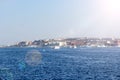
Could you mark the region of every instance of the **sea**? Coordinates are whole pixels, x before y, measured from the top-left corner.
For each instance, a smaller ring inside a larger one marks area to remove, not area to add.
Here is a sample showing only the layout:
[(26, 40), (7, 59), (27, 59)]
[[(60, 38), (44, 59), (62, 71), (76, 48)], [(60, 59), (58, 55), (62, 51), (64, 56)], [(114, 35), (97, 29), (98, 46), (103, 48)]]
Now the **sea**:
[(57, 49), (45, 48), (0, 48), (0, 80), (120, 80), (120, 48), (115, 47), (97, 48), (88, 48), (85, 47), (81, 48), (72, 49), (68, 48)]

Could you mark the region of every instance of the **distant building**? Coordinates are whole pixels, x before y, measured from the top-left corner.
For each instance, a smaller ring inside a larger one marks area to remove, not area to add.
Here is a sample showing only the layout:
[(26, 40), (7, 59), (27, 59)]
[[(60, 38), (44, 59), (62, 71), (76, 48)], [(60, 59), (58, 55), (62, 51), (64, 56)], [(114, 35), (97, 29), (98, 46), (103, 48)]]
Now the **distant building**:
[(27, 42), (26, 41), (22, 41), (22, 42), (17, 43), (17, 47), (23, 47), (27, 46)]
[(9, 46), (12, 47), (56, 47), (54, 46), (63, 47), (75, 47), (73, 46), (80, 47), (111, 47), (120, 46), (120, 39), (119, 38), (115, 39), (109, 38), (89, 38), (83, 37), (85, 38), (74, 38), (60, 39), (53, 39), (41, 40), (27, 41), (22, 41), (14, 45)]

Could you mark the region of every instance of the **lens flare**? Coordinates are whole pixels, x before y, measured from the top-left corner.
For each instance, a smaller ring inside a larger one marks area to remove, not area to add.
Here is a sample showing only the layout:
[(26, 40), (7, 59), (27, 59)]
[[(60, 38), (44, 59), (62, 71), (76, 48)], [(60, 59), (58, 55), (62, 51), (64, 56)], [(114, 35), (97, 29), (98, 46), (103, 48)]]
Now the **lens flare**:
[(20, 62), (18, 65), (18, 69), (22, 71), (26, 68), (26, 64), (24, 62)]
[(36, 66), (40, 64), (41, 60), (42, 56), (41, 58), (41, 53), (37, 50), (30, 50), (32, 51), (28, 51), (25, 57), (25, 60), (28, 65), (32, 66)]
[(13, 75), (8, 68), (1, 68), (0, 71), (0, 80), (14, 80), (13, 77)]

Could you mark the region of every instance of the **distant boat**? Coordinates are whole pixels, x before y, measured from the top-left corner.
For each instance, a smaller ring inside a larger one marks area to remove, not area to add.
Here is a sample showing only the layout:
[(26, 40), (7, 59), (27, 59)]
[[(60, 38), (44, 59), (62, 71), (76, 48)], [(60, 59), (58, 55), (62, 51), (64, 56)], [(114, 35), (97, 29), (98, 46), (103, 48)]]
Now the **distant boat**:
[(60, 46), (55, 46), (54, 49), (60, 49)]
[(78, 47), (76, 46), (70, 46), (70, 48), (72, 48), (76, 49)]
[(73, 46), (74, 49), (78, 48), (76, 47), (78, 46)]

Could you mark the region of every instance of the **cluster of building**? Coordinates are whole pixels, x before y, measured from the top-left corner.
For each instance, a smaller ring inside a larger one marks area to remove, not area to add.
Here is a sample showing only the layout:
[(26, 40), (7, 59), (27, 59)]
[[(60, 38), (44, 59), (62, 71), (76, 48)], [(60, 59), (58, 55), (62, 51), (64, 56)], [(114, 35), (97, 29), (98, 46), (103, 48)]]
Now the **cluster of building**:
[(65, 47), (70, 48), (85, 47), (120, 47), (120, 39), (115, 38), (117, 39), (109, 38), (88, 38), (84, 37), (86, 38), (73, 38), (59, 39), (54, 39), (42, 40), (28, 41), (23, 41), (19, 42), (16, 44), (9, 46), (12, 47), (52, 47), (50, 48), (59, 47)]

